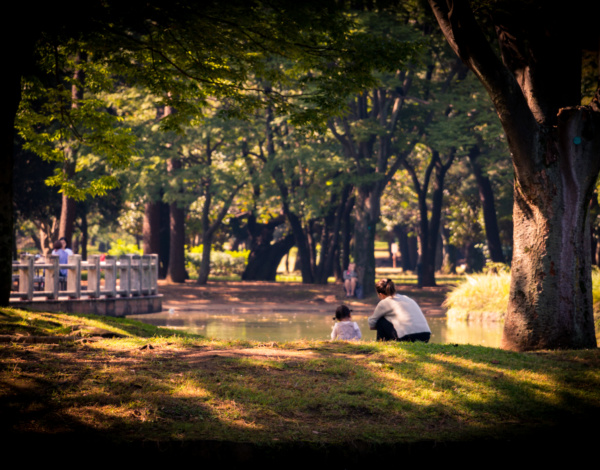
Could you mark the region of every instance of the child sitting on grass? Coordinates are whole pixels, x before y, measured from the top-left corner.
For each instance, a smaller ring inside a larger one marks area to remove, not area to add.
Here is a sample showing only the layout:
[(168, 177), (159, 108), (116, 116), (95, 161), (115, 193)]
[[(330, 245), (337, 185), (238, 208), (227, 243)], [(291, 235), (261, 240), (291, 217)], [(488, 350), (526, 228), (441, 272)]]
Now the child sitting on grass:
[(336, 322), (332, 330), (331, 337), (332, 340), (358, 340), (362, 337), (360, 329), (357, 323), (352, 321), (351, 316), (351, 311), (346, 305), (340, 305), (336, 310), (334, 320)]

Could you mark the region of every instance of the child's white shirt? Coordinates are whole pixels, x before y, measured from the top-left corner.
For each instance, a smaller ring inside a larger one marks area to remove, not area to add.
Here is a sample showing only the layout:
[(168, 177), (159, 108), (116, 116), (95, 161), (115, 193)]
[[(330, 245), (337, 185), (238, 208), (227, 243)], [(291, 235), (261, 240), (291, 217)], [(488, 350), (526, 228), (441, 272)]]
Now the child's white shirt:
[(339, 340), (358, 340), (362, 337), (360, 329), (356, 322), (348, 321), (343, 321), (339, 322), (336, 322), (332, 330), (331, 337), (332, 340), (338, 339)]

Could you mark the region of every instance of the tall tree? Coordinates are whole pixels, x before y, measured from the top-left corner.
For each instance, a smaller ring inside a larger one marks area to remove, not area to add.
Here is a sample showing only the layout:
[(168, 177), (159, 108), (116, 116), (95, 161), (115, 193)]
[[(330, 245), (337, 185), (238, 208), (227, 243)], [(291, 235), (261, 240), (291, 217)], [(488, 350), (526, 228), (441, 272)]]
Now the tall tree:
[(503, 347), (518, 350), (553, 348), (583, 348), (596, 347), (592, 305), (589, 211), (591, 197), (600, 168), (600, 89), (588, 106), (583, 106), (581, 100), (582, 49), (590, 38), (595, 49), (598, 45), (599, 31), (591, 21), (586, 2), (573, 1), (564, 9), (542, 1), (521, 2), (505, 1), (492, 2), (487, 12), (496, 32), (501, 55), (499, 59), (467, 0), (429, 0), (442, 31), (456, 53), (481, 81), (490, 95), (506, 133), (515, 171), (514, 224), (514, 246), (510, 296), (503, 337)]

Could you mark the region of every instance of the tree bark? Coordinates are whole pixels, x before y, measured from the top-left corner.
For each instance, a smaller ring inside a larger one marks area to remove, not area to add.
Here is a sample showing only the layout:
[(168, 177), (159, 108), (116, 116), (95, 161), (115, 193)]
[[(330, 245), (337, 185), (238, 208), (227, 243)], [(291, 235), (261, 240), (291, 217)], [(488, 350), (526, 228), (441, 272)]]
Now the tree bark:
[(145, 255), (152, 254), (158, 254), (160, 251), (160, 237), (161, 215), (161, 203), (158, 201), (149, 201), (145, 203), (142, 233), (142, 247)]
[[(33, 46), (37, 35), (37, 31), (18, 36), (14, 42), (13, 47), (9, 48), (7, 59), (11, 65), (4, 71), (5, 81), (5, 89), (8, 95), (8, 99), (2, 109), (2, 127), (0, 138), (2, 142), (1, 157), (2, 171), (0, 171), (0, 306), (9, 306), (10, 292), (12, 284), (12, 264), (14, 240), (13, 210), (14, 139), (15, 141), (14, 122), (21, 98), (21, 77), (23, 72), (32, 59)], [(22, 30), (26, 31), (25, 22), (21, 22)]]
[(469, 160), (478, 185), (479, 194), (482, 205), (487, 243), (491, 261), (495, 262), (504, 263), (505, 259), (503, 254), (498, 225), (495, 206), (495, 199), (491, 183), (488, 177), (484, 174), (480, 164), (477, 158), (480, 154), (480, 148), (476, 146), (469, 151)]
[[(169, 262), (167, 274), (167, 280), (174, 283), (184, 283), (187, 277), (185, 266), (185, 210), (176, 202), (172, 202), (169, 206), (169, 225), (170, 229), (169, 258)], [(176, 159), (170, 159), (167, 164), (169, 173), (174, 175), (177, 170), (181, 169), (181, 161)]]
[(363, 291), (367, 297), (369, 295), (374, 295), (375, 275), (375, 242), (376, 226), (380, 219), (380, 195), (379, 191), (374, 191), (369, 188), (363, 186), (357, 188), (355, 208), (354, 241), (354, 259), (356, 266), (358, 284), (363, 286)]
[[(426, 170), (423, 184), (419, 181), (415, 168), (404, 160), (404, 165), (410, 175), (413, 182), (413, 187), (418, 196), (419, 218), (419, 234), (418, 232), (420, 251), (417, 265), (418, 287), (430, 287), (436, 285), (435, 275), (437, 250), (439, 237), (445, 175), (452, 164), (455, 156), (455, 150), (451, 150), (446, 162), (442, 162), (438, 151), (434, 150), (431, 155), (431, 159)], [(434, 174), (434, 186), (430, 216), (427, 201), (427, 197), (429, 190), (429, 184), (432, 173)]]
[[(327, 284), (328, 278), (334, 271), (334, 265), (336, 256), (340, 249), (340, 231), (343, 217), (349, 203), (351, 190), (351, 186), (346, 186), (342, 192), (337, 206), (331, 215), (324, 220), (321, 241), (321, 259), (319, 265), (316, 270), (316, 279), (318, 284)], [(334, 206), (334, 200), (330, 204)]]
[(597, 138), (582, 145), (573, 144), (575, 137), (600, 133), (600, 118), (579, 108), (561, 112), (557, 133), (550, 140), (541, 138), (537, 150), (553, 163), (535, 173), (530, 181), (517, 180), (515, 184), (515, 202), (513, 210), (514, 236), (511, 289), (502, 345), (511, 349), (581, 348), (596, 347), (591, 282), (591, 245), (589, 235), (589, 203), (598, 170), (599, 143)]
[(74, 199), (70, 198), (63, 194), (62, 197), (61, 214), (60, 218), (59, 233), (58, 237), (66, 239), (68, 247), (72, 247), (73, 234), (74, 230), (74, 224), (76, 216), (76, 202)]
[(284, 222), (283, 217), (276, 218), (265, 224), (258, 224), (254, 215), (250, 214), (246, 228), (249, 234), (250, 253), (247, 266), (242, 276), (242, 280), (258, 280), (275, 281), (277, 269), (281, 260), (289, 251), (294, 244), (294, 238), (292, 234), (287, 235), (281, 239), (273, 243), (273, 237), (275, 229)]
[(87, 249), (89, 238), (88, 228), (87, 211), (87, 207), (83, 204), (80, 211), (81, 226), (80, 228), (81, 234), (80, 253), (82, 257), (82, 260), (87, 261)]
[[(76, 215), (76, 201), (63, 193), (59, 230), (59, 238), (66, 238), (67, 246), (72, 247), (74, 226)], [(79, 102), (83, 99), (84, 95), (85, 74), (83, 70), (78, 68), (73, 75), (74, 82), (71, 88), (71, 108), (75, 109), (79, 107)], [(78, 143), (72, 141), (65, 151), (65, 162), (63, 167), (63, 171), (67, 179), (72, 179), (75, 173), (76, 161), (77, 161)], [(84, 53), (78, 53), (74, 63), (77, 65), (86, 61), (88, 56)]]

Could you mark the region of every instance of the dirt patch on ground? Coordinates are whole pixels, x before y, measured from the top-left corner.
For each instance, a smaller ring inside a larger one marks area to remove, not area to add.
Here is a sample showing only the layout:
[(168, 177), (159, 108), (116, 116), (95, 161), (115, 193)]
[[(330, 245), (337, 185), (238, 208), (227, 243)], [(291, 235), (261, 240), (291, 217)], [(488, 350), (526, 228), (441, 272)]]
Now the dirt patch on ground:
[[(295, 309), (307, 308), (313, 310), (322, 307), (329, 310), (342, 303), (352, 306), (356, 309), (364, 310), (373, 309), (377, 303), (377, 298), (373, 295), (364, 299), (346, 298), (341, 284), (320, 285), (296, 283), (283, 283), (260, 281), (213, 281), (205, 285), (199, 285), (192, 281), (181, 284), (175, 284), (162, 280), (159, 283), (159, 293), (163, 295), (163, 308), (200, 307), (215, 308), (221, 305), (226, 306), (258, 307), (263, 306), (267, 308), (280, 307), (293, 304)], [(445, 309), (442, 305), (449, 288), (445, 286), (418, 288), (413, 285), (397, 284), (399, 292), (412, 298), (417, 301), (427, 316), (445, 316)]]

